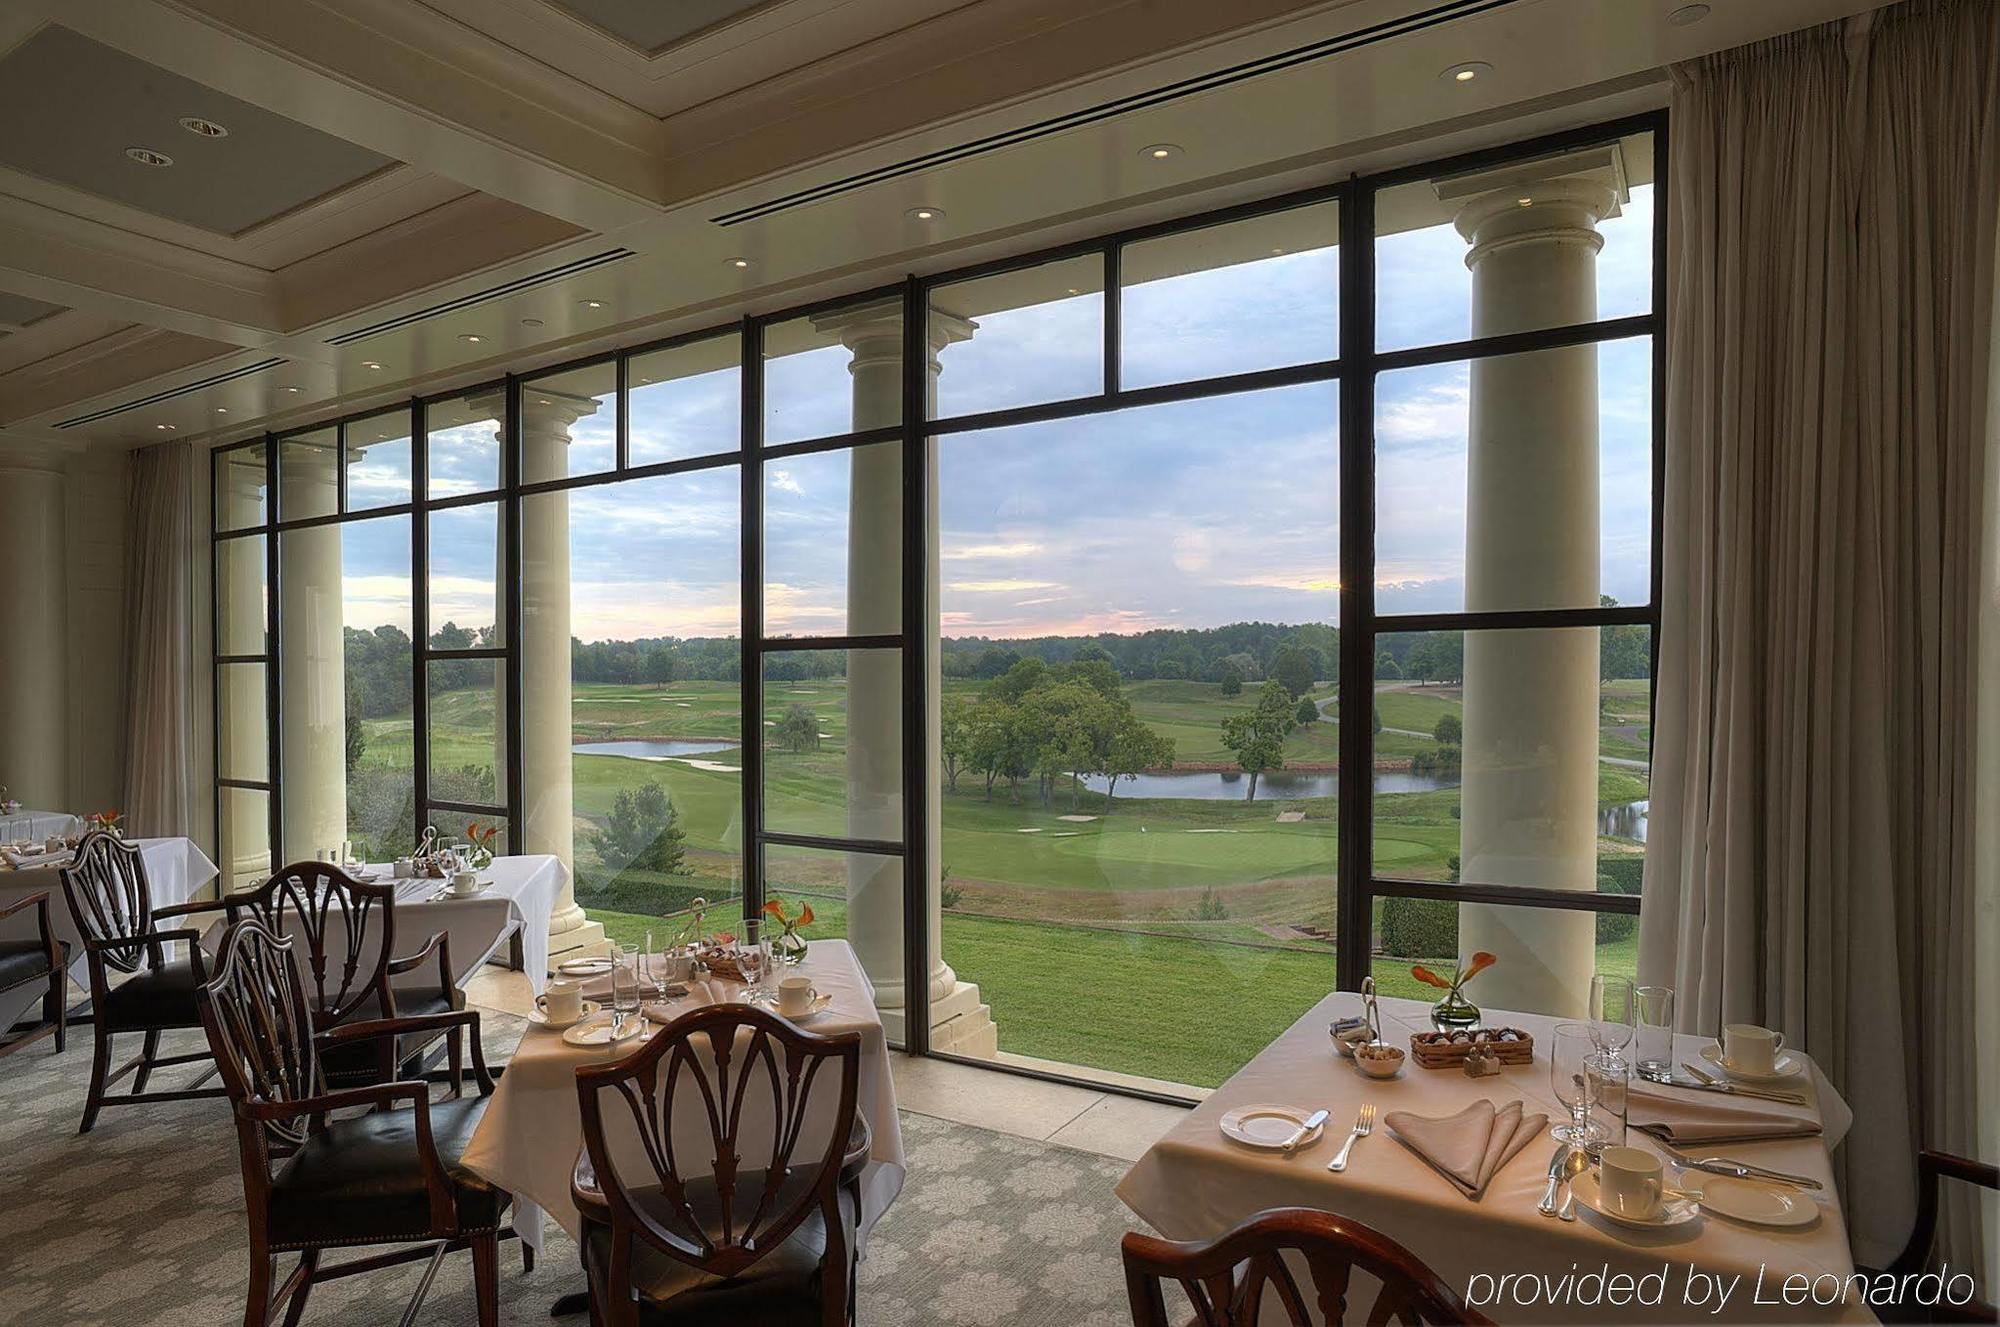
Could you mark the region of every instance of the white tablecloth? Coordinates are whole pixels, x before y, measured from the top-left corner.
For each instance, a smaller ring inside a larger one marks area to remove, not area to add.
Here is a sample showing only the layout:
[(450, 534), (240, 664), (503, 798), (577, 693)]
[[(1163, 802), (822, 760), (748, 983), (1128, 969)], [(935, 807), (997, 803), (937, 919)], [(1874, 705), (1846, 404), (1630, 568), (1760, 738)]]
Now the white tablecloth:
[[(560, 1033), (529, 1026), (463, 1158), (465, 1165), (515, 1195), (513, 1224), (525, 1242), (540, 1248), (544, 1211), (574, 1237), (580, 1233), (580, 1219), (571, 1199), (571, 1177), (582, 1143), (575, 1069), (621, 1057), (638, 1045), (630, 1040), (616, 1050), (576, 1048), (565, 1043)], [(862, 1035), (857, 1108), (872, 1132), (872, 1153), (863, 1174), (860, 1234), (862, 1240), (902, 1189), (905, 1161), (886, 1040), (871, 986), (845, 940), (812, 941), (805, 962), (797, 968), (833, 999), (828, 1009), (802, 1026), (818, 1033), (857, 1031)], [(693, 1010), (714, 995), (741, 993), (739, 984), (697, 982), (692, 993), (672, 1006), (676, 1011)], [(676, 1102), (677, 1117), (693, 1125), (702, 1109), (698, 1094), (689, 1091)], [(810, 1121), (796, 1156), (817, 1155)], [(817, 1091), (813, 1105), (832, 1110), (833, 1094)], [(744, 1137), (756, 1136), (756, 1126), (746, 1126)], [(706, 1119), (698, 1122), (705, 1138)]]
[[(155, 909), (186, 903), (217, 874), (217, 869), (198, 846), (186, 838), (135, 839), (141, 852)], [(70, 943), (72, 955), (71, 975), (80, 982), (87, 981), (87, 971), (80, 941), (64, 895), (59, 866), (69, 860), (66, 856), (61, 862), (19, 869), (0, 869), (0, 907), (30, 893), (46, 889), (50, 894), (50, 916), (57, 938)], [(0, 1030), (11, 1025), (39, 996), (39, 992), (18, 990), (0, 996)], [(20, 938), (33, 932), (34, 914), (31, 908), (2, 922), (6, 938)], [(178, 929), (183, 924), (168, 918), (161, 929)]]
[(24, 809), (9, 813), (0, 813), (0, 844), (22, 840), (43, 841), (54, 835), (68, 836), (81, 833), (83, 828), (82, 819), (69, 813)]
[[(1209, 1239), (1261, 1209), (1295, 1204), (1353, 1217), (1405, 1244), (1486, 1315), (1500, 1322), (1873, 1320), (1865, 1309), (1790, 1308), (1750, 1303), (1760, 1268), (1767, 1297), (1789, 1273), (1848, 1275), (1853, 1269), (1828, 1155), (1851, 1123), (1851, 1113), (1813, 1066), (1808, 1091), (1817, 1104), (1801, 1110), (1759, 1101), (1745, 1105), (1823, 1119), (1824, 1136), (1711, 1146), (1697, 1155), (1723, 1155), (1818, 1179), (1827, 1186), (1819, 1221), (1797, 1231), (1751, 1228), (1706, 1214), (1670, 1231), (1638, 1232), (1616, 1226), (1585, 1210), (1570, 1224), (1537, 1214), (1554, 1141), (1532, 1143), (1497, 1174), (1481, 1202), (1470, 1202), (1383, 1129), (1379, 1116), (1396, 1109), (1443, 1117), (1482, 1097), (1501, 1105), (1517, 1098), (1558, 1120), (1568, 1115), (1553, 1093), (1548, 1056), (1555, 1019), (1487, 1011), (1488, 1024), (1524, 1027), (1536, 1037), (1534, 1062), (1475, 1080), (1456, 1070), (1426, 1070), (1407, 1059), (1400, 1078), (1384, 1082), (1365, 1079), (1330, 1046), (1328, 1023), (1360, 1012), (1359, 996), (1337, 992), (1318, 1004), (1150, 1148), (1117, 1185), (1118, 1197), (1170, 1239)], [(1479, 1274), (1546, 1273), (1559, 1277), (1572, 1269), (1666, 1275), (1664, 1303), (1658, 1307), (1496, 1302)], [(1330, 1110), (1324, 1136), (1288, 1159), (1238, 1146), (1220, 1136), (1216, 1121), (1229, 1109), (1256, 1102)], [(1383, 999), (1384, 1039), (1407, 1049), (1409, 1032), (1428, 1029), (1427, 1006), (1418, 1001)], [(1722, 1312), (1687, 1304), (1683, 1292), (1691, 1272), (1742, 1278)], [(1379, 1107), (1375, 1133), (1357, 1143), (1345, 1174), (1325, 1170), (1365, 1100)], [(1677, 1058), (1690, 1059), (1704, 1042), (1678, 1038)], [(1633, 1129), (1631, 1144), (1651, 1148), (1651, 1139)]]

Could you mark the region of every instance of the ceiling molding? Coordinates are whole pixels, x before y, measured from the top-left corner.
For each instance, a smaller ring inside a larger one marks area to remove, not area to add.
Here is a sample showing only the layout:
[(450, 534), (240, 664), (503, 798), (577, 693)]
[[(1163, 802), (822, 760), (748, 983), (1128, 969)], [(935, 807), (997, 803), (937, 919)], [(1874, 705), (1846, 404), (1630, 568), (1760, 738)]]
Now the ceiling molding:
[[(222, 347), (215, 343), (151, 327), (127, 327), (0, 377), (0, 423), (11, 423), (109, 397), (127, 400), (162, 389), (153, 385), (169, 377), (185, 383), (183, 371), (198, 365), (212, 365)], [(217, 368), (202, 376), (228, 371)]]

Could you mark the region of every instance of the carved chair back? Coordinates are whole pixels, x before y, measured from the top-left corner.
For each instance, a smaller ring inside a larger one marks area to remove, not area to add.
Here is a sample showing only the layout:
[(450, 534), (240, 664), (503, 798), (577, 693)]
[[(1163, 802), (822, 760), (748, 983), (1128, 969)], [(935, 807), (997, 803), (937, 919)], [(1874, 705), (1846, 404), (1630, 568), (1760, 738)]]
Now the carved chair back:
[(93, 830), (84, 837), (71, 863), (60, 868), (66, 901), (79, 934), (88, 941), (114, 942), (113, 946), (98, 951), (104, 962), (122, 972), (133, 973), (145, 965), (148, 952), (158, 961), (159, 945), (150, 941), (154, 931), (153, 902), (140, 848), (104, 830)]
[[(1191, 1302), (1198, 1327), (1252, 1327), (1259, 1323), (1266, 1293), (1274, 1294), (1290, 1323), (1303, 1327), (1315, 1322), (1344, 1323), (1353, 1270), (1358, 1268), (1381, 1284), (1364, 1321), (1374, 1327), (1394, 1321), (1406, 1324), (1489, 1324), (1489, 1320), (1472, 1310), (1428, 1266), (1394, 1240), (1358, 1222), (1309, 1208), (1276, 1208), (1255, 1215), (1213, 1241), (1178, 1243), (1129, 1232), (1122, 1244), (1129, 1298), (1136, 1327), (1170, 1327), (1162, 1283), (1176, 1281)], [(1306, 1267), (1308, 1285), (1302, 1287), (1287, 1253)]]
[(227, 1094), (240, 1122), (259, 1131), (264, 1146), (283, 1153), (303, 1143), (311, 1125), (309, 1116), (257, 1117), (257, 1106), (290, 1104), (323, 1095), (326, 1088), (316, 1049), (314, 1015), (296, 959), (292, 937), (279, 934), (254, 917), (234, 923), (223, 938), (212, 978), (197, 989), (197, 1006)]
[(630, 1234), (713, 1276), (734, 1276), (779, 1245), (817, 1208), (826, 1219), (829, 1261), (846, 1258), (838, 1206), (840, 1169), (855, 1121), (860, 1043), (858, 1033), (813, 1035), (751, 1005), (728, 1004), (702, 1008), (675, 1021), (625, 1060), (576, 1071), (588, 1159), (611, 1212), (615, 1242)]
[(373, 995), (379, 1000), (379, 1008), (368, 1011), (371, 1018), (396, 1016), (388, 974), (394, 957), (394, 882), (361, 882), (330, 863), (302, 862), (284, 867), (255, 889), (229, 897), (229, 919), (256, 918), (273, 934), (294, 936), (303, 945), (303, 982), (316, 1027), (322, 1031), (346, 1020)]

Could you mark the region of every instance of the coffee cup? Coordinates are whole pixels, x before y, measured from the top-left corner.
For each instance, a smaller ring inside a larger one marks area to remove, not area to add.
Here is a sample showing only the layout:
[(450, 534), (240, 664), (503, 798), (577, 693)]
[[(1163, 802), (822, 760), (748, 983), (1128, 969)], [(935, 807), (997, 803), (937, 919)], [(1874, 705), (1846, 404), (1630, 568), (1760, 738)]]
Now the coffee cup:
[(415, 874), (414, 861), (409, 857), (397, 857), (392, 864), (392, 877), (398, 879), (405, 879), (412, 878)]
[(1663, 1167), (1659, 1158), (1648, 1151), (1628, 1146), (1611, 1146), (1603, 1148), (1600, 1157), (1600, 1197), (1607, 1211), (1630, 1220), (1649, 1220), (1659, 1213), (1663, 1199)]
[(817, 994), (810, 978), (798, 974), (780, 979), (777, 992), (777, 1006), (780, 1013), (790, 1016), (802, 1015), (812, 1007)]
[(1725, 1025), (1722, 1047), (1724, 1062), (1728, 1067), (1752, 1074), (1768, 1074), (1774, 1071), (1777, 1055), (1783, 1048), (1784, 1040), (1781, 1034), (1756, 1025), (1738, 1023)]
[(576, 1023), (582, 1015), (582, 998), (580, 985), (560, 978), (550, 981), (544, 993), (536, 997), (535, 1004), (552, 1026), (565, 1026)]
[(468, 870), (460, 870), (453, 875), (450, 882), (451, 893), (457, 897), (469, 897), (478, 894), (482, 887), (476, 872)]

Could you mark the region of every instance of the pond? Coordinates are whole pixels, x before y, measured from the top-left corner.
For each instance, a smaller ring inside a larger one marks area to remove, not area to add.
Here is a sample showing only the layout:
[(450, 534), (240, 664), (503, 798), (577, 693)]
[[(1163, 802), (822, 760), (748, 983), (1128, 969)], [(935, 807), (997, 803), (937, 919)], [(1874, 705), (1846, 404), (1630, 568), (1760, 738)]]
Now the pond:
[(609, 741), (575, 744), (573, 754), (607, 755), (649, 760), (661, 760), (706, 755), (736, 749), (741, 743), (724, 740), (705, 740), (624, 739)]

